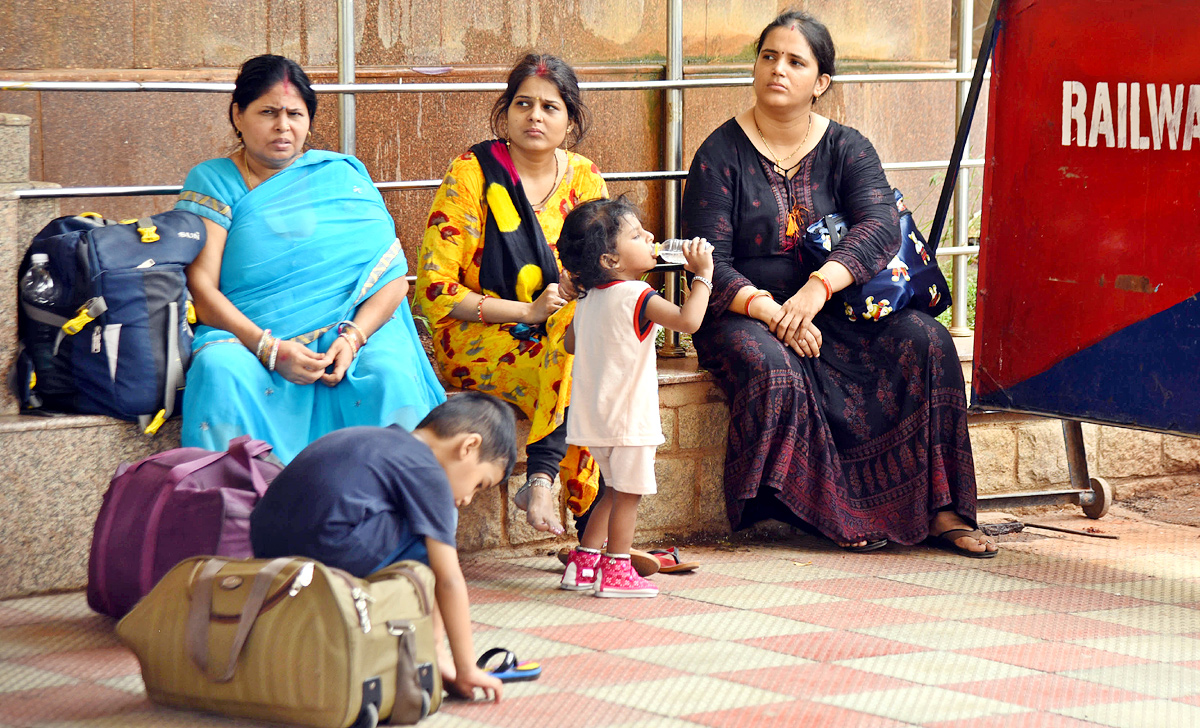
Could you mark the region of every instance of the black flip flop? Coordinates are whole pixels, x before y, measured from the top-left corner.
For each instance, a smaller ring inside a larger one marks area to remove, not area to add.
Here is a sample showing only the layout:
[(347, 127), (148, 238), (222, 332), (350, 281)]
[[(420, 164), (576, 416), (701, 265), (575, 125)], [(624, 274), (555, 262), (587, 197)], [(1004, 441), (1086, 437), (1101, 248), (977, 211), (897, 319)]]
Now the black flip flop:
[(859, 546), (845, 546), (837, 545), (842, 549), (849, 552), (862, 553), (874, 551), (882, 548), (888, 545), (888, 541), (884, 539), (874, 541), (870, 541), (863, 545)]
[(970, 536), (977, 538), (987, 536), (979, 530), (968, 528), (953, 528), (936, 535), (930, 535), (926, 541), (932, 545), (962, 556), (970, 558), (983, 559), (993, 558), (1000, 552), (996, 551), (986, 551), (977, 552), (962, 548), (955, 543), (957, 539)]

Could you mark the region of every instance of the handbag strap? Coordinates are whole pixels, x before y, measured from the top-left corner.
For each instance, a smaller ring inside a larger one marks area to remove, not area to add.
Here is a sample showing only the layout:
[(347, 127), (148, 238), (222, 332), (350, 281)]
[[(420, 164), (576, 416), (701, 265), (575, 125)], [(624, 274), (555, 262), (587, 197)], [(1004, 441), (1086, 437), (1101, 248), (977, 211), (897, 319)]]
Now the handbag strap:
[(189, 656), (194, 664), (211, 680), (218, 682), (228, 682), (233, 678), (241, 652), (265, 600), (272, 582), (293, 559), (286, 557), (271, 560), (258, 571), (242, 609), (236, 633), (232, 642), (224, 671), (218, 675), (213, 675), (209, 668), (208, 650), (211, 610), (215, 577), (228, 562), (220, 559), (211, 559), (202, 570), (193, 591), (186, 632), (186, 642)]
[[(996, 16), (1000, 0), (993, 0), (988, 20), (985, 28), (968, 95), (963, 108), (955, 142), (928, 239), (934, 249), (938, 248), (944, 227), (970, 131), (979, 95), (982, 87), (984, 71), (993, 49), (996, 32)], [(963, 38), (959, 40), (960, 48), (959, 52), (969, 52), (970, 39)]]
[(837, 226), (841, 216), (834, 214), (824, 216), (824, 220), (830, 239), (831, 247), (836, 248), (840, 242), (843, 236)]

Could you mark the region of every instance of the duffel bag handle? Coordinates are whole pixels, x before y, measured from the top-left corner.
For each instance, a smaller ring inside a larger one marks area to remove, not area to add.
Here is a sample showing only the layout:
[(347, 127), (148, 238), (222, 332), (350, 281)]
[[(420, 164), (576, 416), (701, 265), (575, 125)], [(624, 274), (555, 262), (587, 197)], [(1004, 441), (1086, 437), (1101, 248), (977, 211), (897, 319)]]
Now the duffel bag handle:
[(293, 559), (289, 558), (276, 558), (264, 565), (256, 575), (249, 594), (241, 612), (237, 629), (224, 670), (220, 675), (213, 675), (210, 671), (208, 647), (213, 592), (216, 574), (229, 562), (214, 558), (207, 562), (201, 572), (193, 590), (186, 631), (186, 640), (189, 657), (199, 670), (211, 680), (223, 683), (233, 678), (242, 649), (265, 600), (271, 583)]
[(273, 446), (265, 441), (252, 439), (249, 435), (242, 435), (230, 441), (228, 449), (249, 471), (254, 490), (261, 497), (267, 492), (268, 484), (256, 465), (255, 459), (262, 455), (269, 453), (273, 450)]

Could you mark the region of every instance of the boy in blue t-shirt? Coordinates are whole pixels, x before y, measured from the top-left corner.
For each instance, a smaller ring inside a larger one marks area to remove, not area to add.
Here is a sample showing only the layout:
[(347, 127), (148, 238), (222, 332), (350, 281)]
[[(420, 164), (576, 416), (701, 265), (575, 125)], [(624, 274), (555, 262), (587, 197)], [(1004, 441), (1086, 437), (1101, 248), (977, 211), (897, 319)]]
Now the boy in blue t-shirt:
[[(510, 408), (500, 400), (476, 391), (455, 395), (431, 411), (411, 434), (398, 426), (345, 428), (325, 435), (306, 447), (276, 478), (251, 515), (251, 540), (255, 557), (304, 556), (362, 577), (404, 558), (427, 562), (436, 577), (434, 616), (443, 682), (453, 693), (469, 698), (477, 686), (491, 699), (501, 699), (501, 682), (475, 666), (467, 590), (456, 550), (457, 509), (470, 503), (476, 491), (494, 486), (509, 477), (516, 459), (515, 422)], [(444, 654), (443, 631), (449, 640), (452, 655)]]

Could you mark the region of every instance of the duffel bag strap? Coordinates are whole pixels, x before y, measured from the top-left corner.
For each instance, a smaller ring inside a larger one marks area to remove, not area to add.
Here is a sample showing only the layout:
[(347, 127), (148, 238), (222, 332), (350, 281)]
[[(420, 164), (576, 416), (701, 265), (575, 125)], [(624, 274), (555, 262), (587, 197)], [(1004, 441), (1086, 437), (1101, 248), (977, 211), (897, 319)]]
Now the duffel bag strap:
[(388, 633), (398, 638), (398, 656), (396, 672), (396, 686), (392, 712), (385, 723), (392, 725), (414, 725), (429, 715), (431, 704), (431, 697), (422, 685), (418, 668), (415, 641), (415, 628), (411, 621), (405, 620), (387, 620), (386, 625)]
[(180, 482), (193, 473), (219, 460), (228, 453), (222, 452), (214, 452), (174, 466), (168, 472), (160, 487), (159, 493), (146, 518), (146, 531), (147, 537), (144, 547), (144, 552), (139, 573), (139, 581), (143, 593), (148, 593), (154, 585), (153, 570), (157, 555), (158, 539), (149, 537), (149, 534), (159, 533), (159, 525), (167, 503)]
[(194, 587), (187, 625), (186, 639), (189, 656), (194, 664), (211, 680), (218, 682), (228, 682), (233, 678), (241, 652), (265, 600), (271, 583), (293, 559), (285, 557), (271, 560), (258, 571), (241, 612), (238, 625), (224, 670), (220, 675), (213, 675), (209, 670), (208, 642), (210, 627), (211, 609), (215, 577), (228, 562), (214, 558), (206, 564)]
[(253, 489), (261, 497), (267, 492), (268, 484), (257, 466), (255, 459), (272, 451), (273, 446), (267, 442), (253, 439), (248, 435), (242, 435), (230, 440), (228, 450), (242, 465), (248, 469)]

